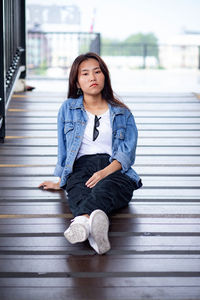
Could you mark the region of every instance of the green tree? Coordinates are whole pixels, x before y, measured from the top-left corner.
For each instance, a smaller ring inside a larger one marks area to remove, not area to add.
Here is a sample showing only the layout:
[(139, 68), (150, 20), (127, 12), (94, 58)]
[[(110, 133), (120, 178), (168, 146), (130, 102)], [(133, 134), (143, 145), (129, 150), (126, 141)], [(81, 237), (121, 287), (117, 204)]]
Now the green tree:
[(142, 55), (149, 56), (153, 56), (158, 57), (158, 40), (154, 33), (148, 33), (146, 34), (140, 33), (131, 35), (126, 39), (125, 39), (123, 43), (125, 48), (126, 48), (126, 53), (127, 55), (140, 56), (144, 56)]
[(152, 44), (157, 44), (158, 40), (156, 36), (155, 37), (154, 33), (148, 33), (146, 34), (140, 33), (136, 34), (134, 34), (130, 35), (126, 40), (125, 38), (124, 43), (135, 43)]
[(115, 55), (134, 56), (153, 56), (158, 57), (158, 40), (154, 33), (148, 33), (146, 34), (140, 33), (136, 34), (131, 35), (123, 41), (121, 41), (114, 39), (103, 38), (102, 41), (102, 55), (115, 56)]

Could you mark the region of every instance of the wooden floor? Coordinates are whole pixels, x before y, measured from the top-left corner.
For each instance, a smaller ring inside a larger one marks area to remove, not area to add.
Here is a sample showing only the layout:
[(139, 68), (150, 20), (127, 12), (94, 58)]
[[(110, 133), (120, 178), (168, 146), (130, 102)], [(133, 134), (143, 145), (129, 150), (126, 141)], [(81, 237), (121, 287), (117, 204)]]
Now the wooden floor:
[(71, 246), (64, 237), (63, 232), (69, 224), (71, 217), (64, 193), (43, 191), (37, 188), (38, 184), (46, 179), (51, 179), (56, 161), (56, 117), (58, 109), (64, 99), (64, 94), (33, 92), (14, 95), (11, 101), (7, 117), (7, 136), (4, 144), (0, 144), (0, 189), (0, 300), (120, 300), (169, 300), (200, 300), (200, 101), (192, 94), (139, 95), (124, 97), (135, 116), (139, 132), (139, 138), (135, 168), (142, 177), (144, 187), (135, 193), (130, 207), (122, 210), (111, 218), (110, 237), (112, 248), (107, 254), (102, 256), (96, 255), (87, 242)]

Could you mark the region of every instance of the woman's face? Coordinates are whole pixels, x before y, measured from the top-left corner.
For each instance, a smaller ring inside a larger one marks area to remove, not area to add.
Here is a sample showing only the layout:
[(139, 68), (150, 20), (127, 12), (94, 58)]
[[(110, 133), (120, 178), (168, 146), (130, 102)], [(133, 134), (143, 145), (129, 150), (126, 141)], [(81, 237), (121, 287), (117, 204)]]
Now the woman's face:
[(84, 61), (79, 65), (78, 74), (78, 79), (77, 86), (82, 89), (84, 95), (87, 95), (96, 96), (100, 94), (104, 87), (104, 85), (105, 77), (101, 70), (98, 61), (95, 59), (91, 58), (89, 59)]

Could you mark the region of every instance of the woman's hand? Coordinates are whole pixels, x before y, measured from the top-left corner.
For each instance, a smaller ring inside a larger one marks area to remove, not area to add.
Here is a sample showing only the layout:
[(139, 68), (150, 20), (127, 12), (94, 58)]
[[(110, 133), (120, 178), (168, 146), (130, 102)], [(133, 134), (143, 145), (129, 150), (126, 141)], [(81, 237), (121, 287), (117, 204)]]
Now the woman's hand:
[(85, 185), (89, 188), (93, 188), (100, 180), (107, 176), (105, 171), (103, 170), (105, 169), (103, 169), (99, 171), (94, 173), (89, 179), (86, 183)]
[(99, 171), (94, 173), (85, 184), (88, 188), (92, 188), (101, 180), (110, 174), (119, 170), (122, 168), (121, 163), (116, 160), (113, 160), (108, 166), (103, 169)]
[(41, 183), (38, 187), (39, 188), (43, 188), (45, 190), (53, 189), (54, 190), (58, 190), (62, 189), (60, 187), (60, 182), (45, 181)]

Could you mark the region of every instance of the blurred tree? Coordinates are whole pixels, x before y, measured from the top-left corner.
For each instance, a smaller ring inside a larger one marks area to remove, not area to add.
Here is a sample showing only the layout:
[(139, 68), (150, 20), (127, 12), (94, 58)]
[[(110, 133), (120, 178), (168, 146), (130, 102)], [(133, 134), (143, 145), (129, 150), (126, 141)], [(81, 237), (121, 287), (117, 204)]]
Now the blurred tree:
[[(153, 56), (158, 57), (158, 40), (154, 33), (149, 33), (145, 34), (141, 33), (137, 33), (139, 34), (134, 34), (129, 36), (128, 38), (124, 40), (124, 45), (126, 49), (126, 54), (128, 55), (139, 56), (143, 56), (145, 53), (145, 56)], [(143, 52), (147, 51), (146, 52), (146, 53)]]
[(155, 37), (154, 33), (149, 33), (145, 34), (141, 33), (137, 33), (139, 34), (134, 34), (130, 35), (127, 39), (124, 40), (124, 43), (135, 43), (152, 44), (157, 44), (158, 40), (156, 36)]
[(140, 33), (136, 34), (131, 35), (123, 41), (121, 41), (114, 39), (103, 38), (102, 41), (102, 55), (109, 55), (116, 56), (114, 55), (131, 56), (153, 56), (158, 57), (158, 40), (154, 33), (148, 33), (146, 34)]

